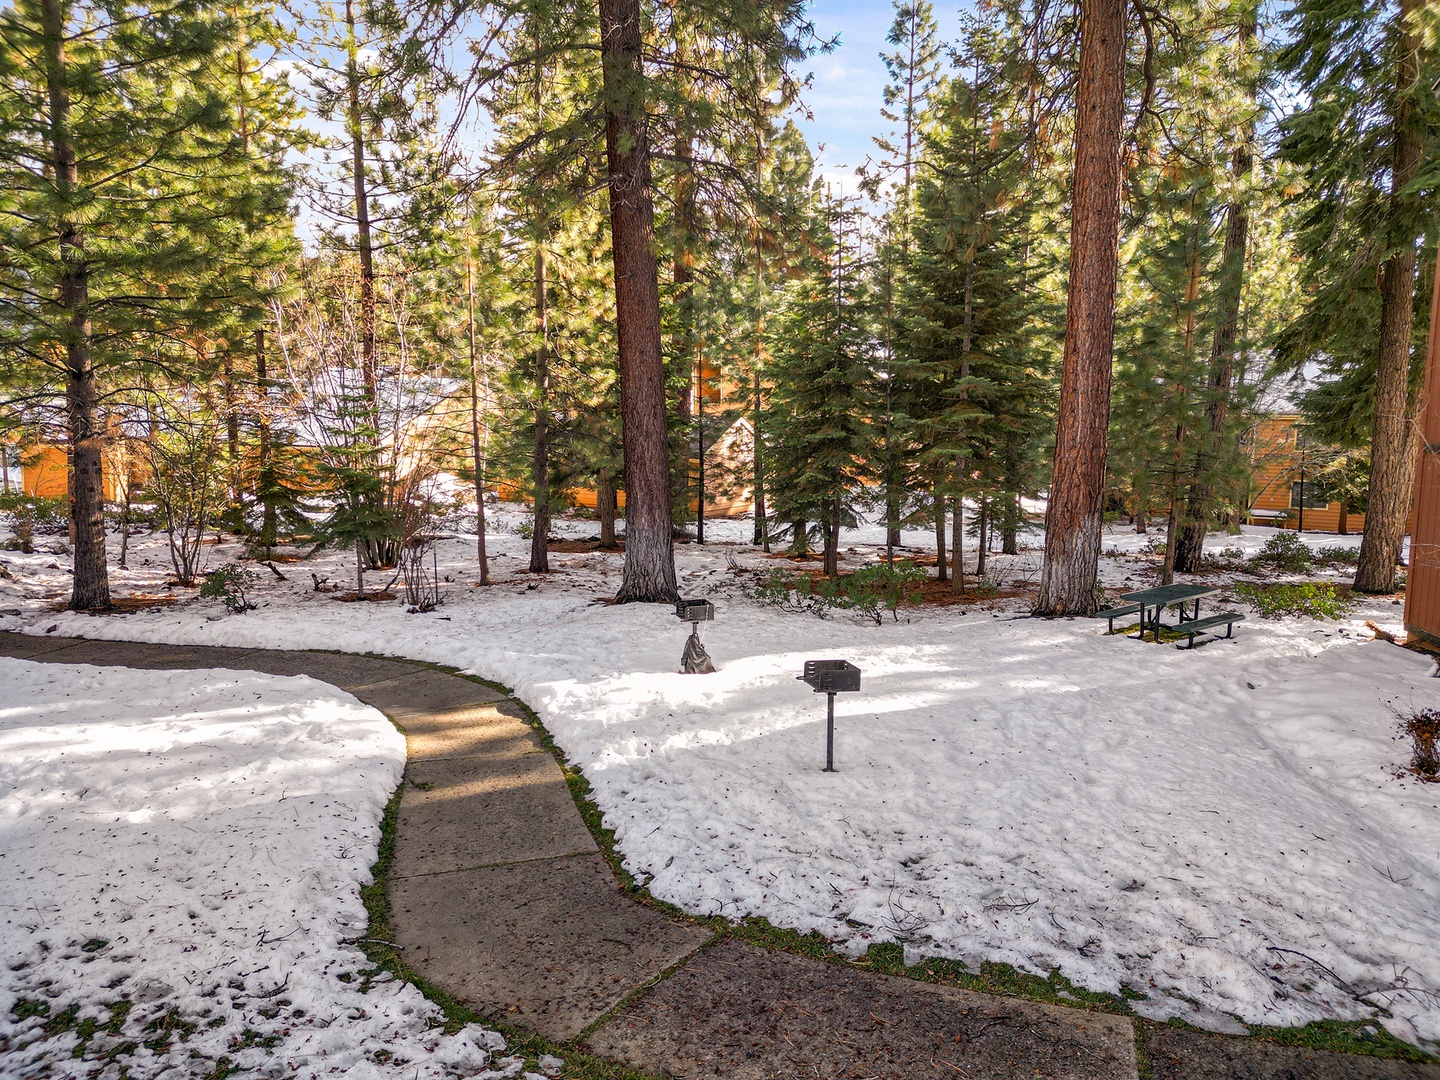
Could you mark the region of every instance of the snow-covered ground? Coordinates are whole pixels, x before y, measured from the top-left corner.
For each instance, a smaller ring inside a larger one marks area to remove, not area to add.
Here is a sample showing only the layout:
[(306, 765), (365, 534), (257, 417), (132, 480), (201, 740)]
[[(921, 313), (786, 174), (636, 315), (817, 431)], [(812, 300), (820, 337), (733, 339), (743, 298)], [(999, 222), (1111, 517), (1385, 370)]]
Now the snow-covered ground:
[[(719, 672), (705, 677), (674, 673), (687, 629), (664, 606), (604, 606), (618, 585), (619, 556), (593, 551), (551, 555), (552, 576), (523, 573), (529, 544), (513, 531), (521, 515), (501, 509), (491, 517), (510, 531), (491, 536), (495, 586), (475, 587), (474, 538), (462, 534), (439, 545), (446, 604), (432, 614), (406, 614), (401, 602), (350, 604), (312, 588), (310, 569), (350, 588), (351, 560), (336, 554), (281, 568), (286, 583), (259, 569), (258, 610), (239, 617), (163, 583), (162, 551), (152, 539), (138, 542), (116, 589), (182, 599), (132, 614), (93, 618), (49, 609), (67, 588), (63, 559), (10, 554), (0, 604), (25, 631), (206, 644), (313, 647), (398, 654), (452, 665), (515, 687), (589, 778), (630, 870), (657, 896), (700, 914), (763, 915), (781, 926), (820, 931), (849, 952), (878, 941), (903, 940), (908, 954), (1003, 961), (1037, 973), (1056, 969), (1089, 989), (1146, 993), (1138, 1010), (1226, 1029), (1245, 1023), (1298, 1024), (1329, 1017), (1373, 1018), (1411, 1042), (1440, 1043), (1440, 789), (1408, 778), (1395, 714), (1440, 706), (1432, 660), (1378, 641), (1365, 622), (1400, 631), (1399, 604), (1372, 599), (1338, 622), (1249, 619), (1227, 640), (1190, 652), (1103, 635), (1103, 622), (1027, 619), (1025, 591), (1038, 582), (1038, 536), (1017, 556), (990, 558), (996, 597), (972, 606), (923, 608), (879, 627), (839, 613), (824, 620), (763, 605), (748, 595), (760, 570), (782, 564), (748, 546), (749, 522), (708, 522), (706, 547), (677, 548), (682, 593), (714, 599), (718, 617), (704, 635)], [(863, 691), (837, 700), (837, 774), (824, 774), (824, 701), (795, 680), (805, 658), (844, 656), (863, 668)], [(1159, 565), (1132, 531), (1108, 533), (1101, 578), (1114, 587), (1151, 585)], [(843, 537), (849, 565), (874, 559), (881, 532), (872, 526)], [(1257, 550), (1274, 530), (1256, 529), (1206, 545)], [(560, 521), (556, 533), (577, 538), (595, 534), (594, 522)], [(1307, 537), (1316, 546), (1355, 547), (1359, 538)], [(905, 545), (923, 555), (929, 536), (906, 532)], [(237, 554), (234, 547), (214, 551), (213, 566)]]
[(355, 943), (367, 926), (359, 889), (370, 882), (383, 810), (404, 768), (404, 740), (383, 716), (344, 693), (312, 680), (227, 671), (167, 672), (39, 664), (0, 658), (0, 1074), (14, 1078), (208, 1076), (224, 1057), (242, 1074), (303, 1077), (414, 1078), (518, 1076), (524, 1062), (501, 1057), (502, 1038), (473, 1025), (447, 1035), (440, 1010), (410, 985), (375, 972)]

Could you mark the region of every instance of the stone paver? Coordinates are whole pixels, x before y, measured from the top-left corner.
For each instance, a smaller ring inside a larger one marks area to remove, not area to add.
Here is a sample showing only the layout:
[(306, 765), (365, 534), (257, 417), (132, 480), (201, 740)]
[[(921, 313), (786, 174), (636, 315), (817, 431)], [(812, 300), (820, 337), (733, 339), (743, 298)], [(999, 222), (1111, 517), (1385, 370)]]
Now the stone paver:
[(1237, 1039), (1148, 1025), (1145, 1036), (1153, 1080), (1440, 1080), (1440, 1065), (1423, 1065), (1355, 1055), (1327, 1053), (1308, 1049), (1278, 1045), (1252, 1039)]
[(503, 863), (598, 852), (594, 839), (575, 810), (573, 800), (552, 756), (537, 746), (517, 755), (512, 751), (519, 740), (511, 740), (512, 753), (502, 758), (460, 757), (412, 761), (406, 769), (406, 789), (399, 808), (399, 829), (392, 875), (400, 878)]
[(25, 635), (11, 632), (0, 634), (0, 655), (22, 659), (36, 657), (61, 649), (66, 649), (78, 643), (78, 639), (68, 637), (58, 638), (51, 635)]
[(457, 757), (497, 754), (508, 756), (517, 751), (517, 728), (525, 728), (524, 752), (538, 745), (523, 709), (511, 700), (449, 709), (442, 713), (407, 715), (402, 725), (407, 739), (407, 751), (410, 762)]
[(396, 678), (346, 687), (367, 703), (387, 713), (408, 730), (413, 721), (423, 720), (431, 724), (452, 724), (464, 719), (455, 715), (476, 705), (489, 704), (506, 700), (506, 695), (474, 681), (427, 668), (421, 668)]
[(1043, 1077), (1123, 1080), (1137, 1076), (1132, 1022), (1126, 1018), (973, 993), (767, 951), (732, 940), (705, 951), (587, 1038), (587, 1046), (602, 1056), (622, 1059), (664, 1077), (722, 1077), (728, 1080), (762, 1080), (769, 1077), (884, 1078), (888, 1080), (969, 1077), (979, 1080)]
[[(565, 1043), (592, 1029), (585, 1044), (599, 1054), (666, 1077), (760, 1077), (888, 1078), (1130, 1078), (1136, 1076), (1134, 1027), (1126, 1018), (970, 993), (767, 951), (732, 940), (703, 949), (711, 933), (624, 897), (574, 804), (562, 773), (515, 701), (480, 684), (412, 662), (328, 652), (174, 646), (0, 633), (0, 654), (44, 661), (152, 668), (223, 668), (306, 675), (342, 688), (390, 715), (406, 732), (408, 756), (390, 885), (392, 931), (412, 967), (480, 1012)], [(1145, 1025), (1146, 1046), (1154, 1080), (1440, 1080), (1440, 1067), (1326, 1053)], [(597, 1027), (596, 1022), (661, 975), (667, 976)]]
[(391, 881), (391, 925), (408, 963), (483, 1013), (511, 1021), (556, 1041), (571, 1040), (631, 992), (690, 954), (709, 937), (707, 932), (644, 907), (620, 894), (604, 857), (597, 855), (526, 862)]

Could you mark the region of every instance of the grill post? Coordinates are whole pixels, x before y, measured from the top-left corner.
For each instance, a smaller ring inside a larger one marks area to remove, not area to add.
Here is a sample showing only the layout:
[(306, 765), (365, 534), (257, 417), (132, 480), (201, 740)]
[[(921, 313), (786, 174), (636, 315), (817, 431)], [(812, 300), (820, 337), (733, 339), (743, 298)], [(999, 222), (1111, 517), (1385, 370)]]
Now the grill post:
[(827, 694), (827, 739), (826, 766), (823, 771), (832, 773), (836, 771), (834, 767), (834, 714), (835, 692), (830, 690)]

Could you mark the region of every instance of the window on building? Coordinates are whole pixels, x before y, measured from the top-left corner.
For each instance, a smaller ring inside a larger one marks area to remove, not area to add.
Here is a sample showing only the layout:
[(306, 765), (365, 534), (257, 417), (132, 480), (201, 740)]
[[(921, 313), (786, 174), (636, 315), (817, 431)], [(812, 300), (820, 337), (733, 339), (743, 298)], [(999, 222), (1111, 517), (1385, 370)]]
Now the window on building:
[[(1307, 479), (1303, 485), (1298, 481), (1292, 483), (1290, 506), (1293, 510), (1303, 507), (1307, 509), (1327, 509), (1331, 501), (1330, 495), (1323, 483)], [(1302, 501), (1302, 486), (1303, 488), (1303, 504)]]

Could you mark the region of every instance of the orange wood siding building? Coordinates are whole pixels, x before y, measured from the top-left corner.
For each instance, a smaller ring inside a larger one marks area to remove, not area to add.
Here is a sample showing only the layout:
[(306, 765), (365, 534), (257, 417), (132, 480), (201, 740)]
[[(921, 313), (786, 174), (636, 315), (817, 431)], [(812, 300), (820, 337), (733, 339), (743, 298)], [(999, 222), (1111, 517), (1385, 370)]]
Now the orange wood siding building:
[(1354, 534), (1358, 537), (1364, 526), (1364, 513), (1346, 513), (1340, 502), (1327, 499), (1317, 478), (1318, 471), (1334, 457), (1327, 448), (1307, 445), (1302, 437), (1299, 414), (1278, 414), (1260, 420), (1251, 433), (1250, 450), (1252, 485), (1247, 520), (1252, 523), (1293, 529), (1299, 527), (1303, 512), (1304, 531)]
[[(68, 496), (69, 459), (65, 447), (48, 443), (21, 450), (21, 489), (26, 496), (46, 498), (64, 498)], [(126, 451), (111, 445), (102, 453), (102, 498), (109, 503), (123, 501), (127, 485), (134, 486), (136, 482), (136, 463), (129, 460)]]
[(1406, 629), (1440, 646), (1440, 325), (1440, 274), (1436, 275), (1433, 295), (1421, 424), (1421, 447), (1416, 476), (1416, 490), (1412, 513), (1411, 546), (1407, 578), (1404, 617)]

